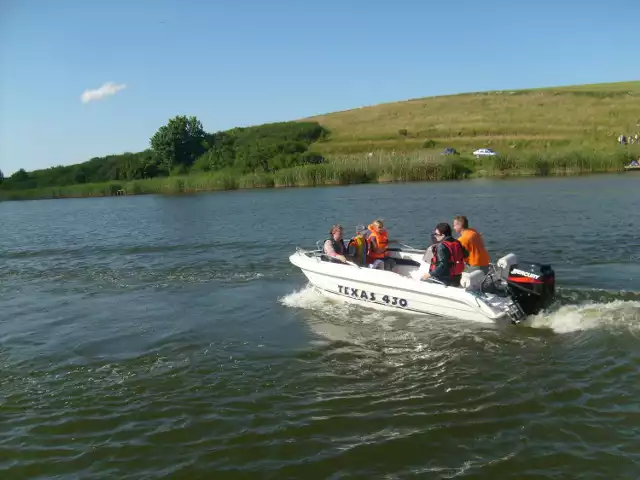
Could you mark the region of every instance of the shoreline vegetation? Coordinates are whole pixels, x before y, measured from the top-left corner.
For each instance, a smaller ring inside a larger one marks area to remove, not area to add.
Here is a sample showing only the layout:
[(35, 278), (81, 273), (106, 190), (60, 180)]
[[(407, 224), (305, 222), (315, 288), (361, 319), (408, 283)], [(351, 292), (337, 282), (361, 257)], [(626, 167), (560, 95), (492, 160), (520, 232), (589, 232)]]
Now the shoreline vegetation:
[(278, 170), (274, 172), (241, 174), (231, 171), (212, 172), (134, 180), (79, 184), (55, 187), (0, 191), (0, 200), (25, 200), (97, 197), (127, 195), (162, 194), (170, 195), (232, 190), (350, 185), (370, 183), (386, 183), (460, 180), (480, 178), (499, 178), (569, 176), (622, 172), (633, 157), (627, 152), (606, 153), (570, 152), (544, 156), (533, 154), (523, 157), (498, 157), (442, 159), (417, 152), (399, 158), (384, 152), (375, 152), (370, 158), (352, 155), (339, 157), (326, 164), (300, 166)]
[[(618, 145), (615, 140), (621, 132), (631, 133), (640, 127), (640, 82), (507, 92), (490, 92), (431, 98), (379, 105), (301, 120), (207, 133), (196, 117), (176, 116), (150, 138), (150, 150), (95, 158), (83, 163), (27, 172), (22, 169), (7, 178), (0, 173), (0, 200), (48, 199), (150, 194), (182, 194), (211, 191), (263, 188), (300, 187), (398, 182), (457, 180), (483, 178), (563, 176), (618, 172), (640, 155), (640, 145)], [(499, 155), (476, 158), (471, 153), (477, 148), (493, 148)], [(442, 149), (454, 147), (461, 154), (441, 155)]]

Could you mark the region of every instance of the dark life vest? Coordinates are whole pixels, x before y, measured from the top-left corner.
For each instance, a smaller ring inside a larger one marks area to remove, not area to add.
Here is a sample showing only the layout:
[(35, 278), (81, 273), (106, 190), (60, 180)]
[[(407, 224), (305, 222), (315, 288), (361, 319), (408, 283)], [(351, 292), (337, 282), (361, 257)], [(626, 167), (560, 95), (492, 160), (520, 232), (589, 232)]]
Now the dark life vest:
[[(450, 256), (449, 261), (449, 277), (452, 278), (462, 274), (465, 268), (463, 247), (458, 240), (448, 241), (443, 240), (441, 244), (445, 246), (449, 251)], [(434, 249), (430, 267), (430, 271), (434, 271), (436, 267), (438, 259), (437, 256), (437, 245), (434, 245)]]
[(330, 241), (335, 252), (338, 254), (344, 255), (346, 252), (346, 248), (344, 244), (343, 240), (337, 241), (332, 237), (330, 237), (326, 239)]

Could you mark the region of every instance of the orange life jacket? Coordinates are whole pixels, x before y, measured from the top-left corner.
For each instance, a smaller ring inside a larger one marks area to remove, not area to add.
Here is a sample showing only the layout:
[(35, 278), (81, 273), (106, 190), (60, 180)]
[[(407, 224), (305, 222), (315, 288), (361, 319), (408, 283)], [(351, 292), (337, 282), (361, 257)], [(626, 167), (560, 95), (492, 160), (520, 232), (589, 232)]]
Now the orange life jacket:
[(368, 246), (367, 259), (370, 263), (378, 259), (382, 259), (387, 256), (387, 252), (377, 253), (372, 251), (372, 241), (375, 237), (376, 243), (376, 247), (379, 249), (386, 249), (388, 245), (388, 235), (386, 230), (376, 231), (372, 224), (367, 227), (370, 232), (367, 242), (368, 242)]
[[(440, 242), (448, 249), (450, 254), (449, 265), (449, 277), (452, 278), (462, 274), (465, 268), (464, 255), (462, 244), (458, 240), (448, 241), (444, 241)], [(434, 271), (438, 260), (437, 257), (437, 245), (434, 245), (433, 254), (430, 267), (430, 271)]]
[(362, 265), (366, 265), (367, 260), (368, 244), (367, 240), (364, 236), (360, 235), (355, 235), (349, 242), (347, 246), (347, 250), (350, 254), (353, 250), (353, 256), (356, 262)]

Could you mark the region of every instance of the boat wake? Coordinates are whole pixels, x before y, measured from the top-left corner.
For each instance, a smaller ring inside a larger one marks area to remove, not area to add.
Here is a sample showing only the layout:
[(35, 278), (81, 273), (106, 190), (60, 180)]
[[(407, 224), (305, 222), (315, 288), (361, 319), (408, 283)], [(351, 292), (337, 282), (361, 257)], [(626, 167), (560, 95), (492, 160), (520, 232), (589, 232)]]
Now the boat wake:
[(320, 293), (312, 286), (312, 285), (308, 284), (306, 286), (287, 295), (279, 299), (281, 304), (288, 307), (304, 309), (320, 315), (323, 320), (332, 319), (338, 320), (347, 318), (355, 323), (366, 324), (378, 323), (387, 324), (391, 320), (397, 319), (403, 317), (410, 318), (414, 315), (408, 312), (386, 312), (367, 308), (354, 304), (345, 302), (335, 301)]
[[(429, 345), (433, 339), (442, 336), (443, 323), (462, 324), (462, 321), (438, 318), (434, 318), (434, 322), (425, 322), (426, 314), (416, 315), (408, 312), (382, 311), (331, 299), (320, 293), (310, 284), (279, 299), (283, 306), (304, 310), (304, 322), (316, 336), (316, 340), (310, 342), (323, 350), (328, 358), (339, 358), (343, 355), (356, 355), (358, 370), (402, 365), (406, 363), (442, 355), (447, 358), (455, 355), (442, 345), (434, 351)], [(455, 328), (445, 328), (446, 332), (451, 333)], [(478, 321), (477, 325), (488, 325)], [(441, 352), (443, 347), (446, 353)]]
[[(620, 294), (624, 299), (617, 298), (613, 295), (609, 295), (608, 301), (603, 299), (600, 291), (594, 291), (598, 300), (592, 300), (583, 298), (575, 303), (561, 305), (556, 308), (531, 317), (528, 328), (547, 329), (559, 334), (598, 329), (615, 330), (627, 330), (634, 333), (640, 332), (640, 300), (628, 299), (630, 297), (640, 297), (631, 293)], [(313, 286), (308, 285), (281, 298), (280, 303), (288, 307), (307, 310), (315, 314), (315, 321), (323, 320), (326, 325), (334, 319), (340, 323), (347, 317), (352, 326), (359, 324), (379, 324), (381, 328), (390, 330), (401, 326), (416, 323), (411, 320), (415, 315), (402, 312), (382, 312), (363, 308), (357, 305), (334, 301), (317, 292)], [(441, 325), (451, 326), (459, 325), (463, 322), (434, 317), (433, 321), (429, 322), (429, 329)], [(471, 322), (486, 327), (487, 323)]]
[(633, 332), (640, 331), (640, 301), (613, 300), (607, 303), (589, 302), (573, 305), (564, 305), (554, 311), (547, 313), (543, 312), (532, 318), (531, 327), (550, 329), (557, 333), (568, 333), (596, 329), (608, 329), (615, 330), (626, 329)]

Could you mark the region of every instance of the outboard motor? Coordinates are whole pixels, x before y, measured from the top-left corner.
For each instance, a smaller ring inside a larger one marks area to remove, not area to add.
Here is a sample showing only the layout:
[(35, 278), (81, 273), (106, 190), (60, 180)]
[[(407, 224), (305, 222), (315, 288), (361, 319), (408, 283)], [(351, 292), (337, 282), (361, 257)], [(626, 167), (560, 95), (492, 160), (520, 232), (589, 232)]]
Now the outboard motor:
[(552, 303), (555, 297), (555, 273), (551, 266), (538, 263), (519, 263), (509, 266), (507, 282), (512, 299), (521, 307), (525, 315), (535, 315)]

